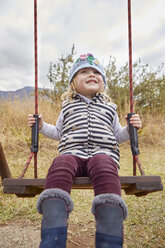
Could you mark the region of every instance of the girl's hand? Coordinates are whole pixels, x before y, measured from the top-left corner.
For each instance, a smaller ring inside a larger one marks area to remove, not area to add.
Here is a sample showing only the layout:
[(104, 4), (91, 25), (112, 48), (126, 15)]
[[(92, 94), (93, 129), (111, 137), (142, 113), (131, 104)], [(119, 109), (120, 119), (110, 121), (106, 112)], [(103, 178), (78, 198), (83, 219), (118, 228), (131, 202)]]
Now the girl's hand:
[[(140, 118), (138, 114), (133, 114), (131, 118), (130, 119), (130, 123), (132, 126), (137, 128), (138, 129), (142, 127), (142, 123)], [(127, 127), (128, 125), (128, 118), (126, 115), (125, 118), (127, 121)]]
[[(28, 117), (28, 126), (31, 127), (32, 127), (35, 122), (35, 117), (34, 119), (33, 114), (29, 114)], [(43, 121), (42, 114), (40, 114), (39, 117), (39, 131), (41, 129), (43, 125)]]

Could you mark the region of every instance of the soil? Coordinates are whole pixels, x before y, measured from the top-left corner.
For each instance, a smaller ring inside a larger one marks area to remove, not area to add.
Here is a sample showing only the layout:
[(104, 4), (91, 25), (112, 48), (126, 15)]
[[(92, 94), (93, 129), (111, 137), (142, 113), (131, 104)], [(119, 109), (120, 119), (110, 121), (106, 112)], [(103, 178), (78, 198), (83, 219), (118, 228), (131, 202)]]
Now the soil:
[[(25, 221), (24, 223), (23, 221), (18, 223), (17, 222), (13, 222), (6, 225), (0, 225), (0, 248), (37, 248), (39, 247), (40, 239), (40, 226), (35, 225), (29, 221)], [(78, 231), (83, 227), (78, 226), (73, 226), (71, 225), (73, 224), (69, 225), (68, 235), (67, 248), (90, 248), (94, 247), (94, 234), (93, 234), (88, 230), (84, 230), (81, 232)]]
[(37, 247), (39, 246), (40, 236), (40, 228), (36, 226), (32, 225), (28, 222), (24, 223), (14, 223), (16, 222), (5, 225), (1, 225), (0, 228), (0, 248), (5, 248), (18, 247), (16, 248), (24, 247), (28, 248)]

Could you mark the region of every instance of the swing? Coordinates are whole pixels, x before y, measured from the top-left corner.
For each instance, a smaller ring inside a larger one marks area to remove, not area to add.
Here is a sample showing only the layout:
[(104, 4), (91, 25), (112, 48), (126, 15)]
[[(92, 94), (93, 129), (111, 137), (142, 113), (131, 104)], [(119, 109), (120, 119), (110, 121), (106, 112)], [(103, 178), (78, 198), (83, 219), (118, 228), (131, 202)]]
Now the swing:
[[(2, 180), (3, 192), (6, 194), (14, 194), (20, 197), (33, 197), (36, 195), (41, 193), (44, 189), (44, 185), (45, 179), (43, 178), (37, 179), (37, 163), (38, 141), (38, 82), (38, 77), (37, 44), (37, 0), (34, 0), (34, 27), (35, 49), (35, 116), (36, 122), (32, 129), (32, 141), (31, 152), (29, 157), (21, 174), (20, 178), (12, 178), (11, 173), (4, 154), (2, 147), (0, 143), (0, 172)], [(150, 193), (163, 190), (163, 186), (161, 181), (161, 177), (156, 175), (150, 176), (146, 176), (144, 172), (138, 156), (139, 154), (137, 134), (137, 130), (130, 125), (130, 141), (133, 158), (133, 176), (121, 176), (120, 179), (121, 183), (121, 187), (127, 195), (132, 195), (141, 196), (146, 195)], [(129, 72), (130, 94), (130, 113), (128, 116), (129, 119), (133, 113), (133, 95), (132, 72), (132, 49), (131, 26), (131, 0), (128, 0), (128, 18), (129, 58)], [(73, 184), (72, 189), (92, 189), (93, 187), (91, 181), (89, 177), (76, 177)], [(23, 178), (32, 158), (34, 156), (34, 179), (25, 179)], [(136, 176), (136, 166), (137, 164), (141, 174), (140, 176)]]

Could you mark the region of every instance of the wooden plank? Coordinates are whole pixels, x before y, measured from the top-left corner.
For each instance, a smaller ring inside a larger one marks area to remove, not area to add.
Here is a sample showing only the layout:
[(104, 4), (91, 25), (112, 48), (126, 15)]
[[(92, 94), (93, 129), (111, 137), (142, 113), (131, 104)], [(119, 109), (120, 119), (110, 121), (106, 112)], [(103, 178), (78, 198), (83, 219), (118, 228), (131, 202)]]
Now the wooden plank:
[(45, 179), (43, 178), (37, 179), (39, 178), (35, 179), (28, 179), (24, 178), (26, 179), (18, 178), (5, 178), (2, 183), (2, 186), (18, 185), (25, 186), (34, 186), (43, 187), (44, 185)]
[(159, 182), (139, 182), (134, 184), (133, 184), (129, 187), (125, 189), (125, 193), (128, 195), (132, 195), (141, 196), (141, 194), (142, 192), (147, 194), (148, 193), (152, 192), (161, 191), (163, 190), (163, 185)]
[[(124, 189), (125, 193), (129, 195), (133, 195), (140, 196), (145, 195), (152, 192), (159, 191), (163, 190), (163, 185), (162, 185), (160, 176), (129, 176), (125, 177), (120, 177), (121, 183), (121, 188)], [(19, 179), (7, 178), (5, 179), (4, 179), (2, 184), (4, 188), (3, 189), (4, 193), (11, 194), (15, 194), (22, 197), (24, 196), (27, 197), (31, 196), (31, 197), (41, 193), (43, 191), (45, 179), (44, 178), (38, 179)], [(74, 183), (72, 189), (93, 189), (90, 178), (88, 177), (76, 177), (74, 181)]]
[[(140, 183), (161, 183), (161, 177), (159, 176), (122, 176), (124, 177), (120, 177), (121, 184), (122, 186), (126, 186), (131, 184)], [(32, 179), (10, 178), (5, 178), (2, 183), (3, 186), (12, 185), (17, 185), (34, 186), (43, 187), (44, 185), (45, 180), (44, 178), (36, 179)], [(79, 185), (90, 185), (91, 183), (91, 179), (88, 177), (76, 177), (74, 181), (74, 184)]]
[(42, 188), (34, 187), (26, 186), (16, 185), (14, 186), (5, 186), (3, 190), (4, 193), (11, 194), (15, 194), (19, 197), (33, 197), (38, 194), (40, 194), (43, 190), (43, 186)]

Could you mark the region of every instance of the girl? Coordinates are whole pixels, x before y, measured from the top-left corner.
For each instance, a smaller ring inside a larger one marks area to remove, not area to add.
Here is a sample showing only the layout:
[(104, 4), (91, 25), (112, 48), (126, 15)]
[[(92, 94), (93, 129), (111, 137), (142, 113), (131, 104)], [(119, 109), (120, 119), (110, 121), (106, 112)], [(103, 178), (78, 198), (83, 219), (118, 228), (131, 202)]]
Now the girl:
[[(59, 147), (59, 156), (55, 158), (48, 171), (45, 184), (45, 189), (38, 198), (37, 207), (38, 212), (42, 214), (41, 239), (40, 248), (62, 248), (66, 247), (67, 231), (67, 221), (69, 214), (73, 209), (73, 203), (70, 194), (73, 182), (74, 176), (89, 176), (92, 180), (95, 196), (92, 206), (92, 213), (94, 214), (96, 222), (96, 237), (95, 235), (96, 248), (121, 248), (123, 243), (123, 221), (127, 216), (127, 207), (121, 196), (121, 189), (120, 180), (118, 175), (119, 161), (119, 150), (118, 143), (121, 143), (129, 139), (129, 131), (127, 126), (121, 128), (116, 110), (116, 105), (112, 103), (105, 93), (107, 85), (104, 69), (97, 59), (91, 54), (81, 55), (73, 65), (70, 71), (68, 91), (63, 96), (63, 100), (62, 110), (55, 126), (43, 122), (42, 115), (39, 116), (39, 126), (40, 132), (48, 137), (56, 140), (60, 140)], [(140, 116), (136, 114), (131, 117), (130, 123), (137, 128), (141, 128)], [(32, 127), (35, 121), (31, 113), (28, 117), (29, 126)]]

